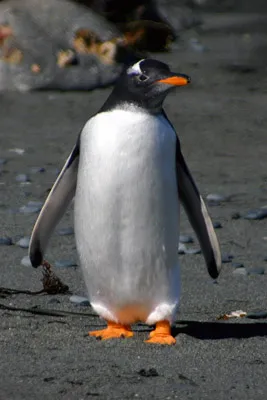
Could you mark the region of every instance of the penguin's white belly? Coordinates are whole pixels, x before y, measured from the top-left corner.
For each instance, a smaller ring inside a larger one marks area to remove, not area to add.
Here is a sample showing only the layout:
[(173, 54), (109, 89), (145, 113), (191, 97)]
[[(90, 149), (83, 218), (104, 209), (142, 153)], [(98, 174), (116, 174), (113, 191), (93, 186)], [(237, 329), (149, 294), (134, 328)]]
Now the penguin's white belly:
[(177, 250), (179, 234), (179, 209), (175, 163), (176, 141), (175, 133), (164, 117), (154, 117), (142, 112), (119, 110), (99, 114), (91, 119), (86, 125), (81, 135), (79, 171), (75, 201), (75, 227), (77, 248), (91, 303), (97, 313), (104, 318), (123, 323), (132, 323), (139, 320), (152, 324), (163, 319), (171, 319), (178, 304), (179, 294), (179, 271)]

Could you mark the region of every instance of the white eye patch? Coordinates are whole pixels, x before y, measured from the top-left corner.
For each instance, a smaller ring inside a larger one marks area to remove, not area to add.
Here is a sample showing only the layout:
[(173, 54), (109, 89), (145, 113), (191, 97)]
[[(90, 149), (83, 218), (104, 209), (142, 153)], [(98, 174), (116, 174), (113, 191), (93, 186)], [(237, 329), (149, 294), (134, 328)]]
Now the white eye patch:
[(144, 73), (141, 71), (140, 64), (140, 63), (145, 60), (143, 59), (139, 61), (129, 68), (128, 67), (127, 74), (132, 75), (130, 74), (137, 75)]

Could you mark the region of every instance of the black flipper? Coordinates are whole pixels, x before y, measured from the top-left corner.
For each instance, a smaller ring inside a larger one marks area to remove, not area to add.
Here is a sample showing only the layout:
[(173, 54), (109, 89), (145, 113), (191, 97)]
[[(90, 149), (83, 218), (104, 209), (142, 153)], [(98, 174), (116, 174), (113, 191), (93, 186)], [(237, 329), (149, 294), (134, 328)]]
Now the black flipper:
[(198, 238), (206, 263), (209, 274), (214, 279), (218, 277), (221, 267), (221, 257), (220, 250), (216, 234), (213, 227), (211, 220), (204, 202), (199, 192), (182, 155), (179, 141), (177, 137), (176, 154), (176, 169), (178, 185), (179, 198), (187, 214), (189, 220)]
[(51, 234), (62, 217), (75, 194), (77, 181), (77, 176), (79, 160), (79, 155), (80, 151), (79, 146), (79, 138), (77, 143), (68, 158), (50, 192), (34, 226), (29, 247), (29, 256), (33, 267), (38, 267), (43, 262), (43, 256)]

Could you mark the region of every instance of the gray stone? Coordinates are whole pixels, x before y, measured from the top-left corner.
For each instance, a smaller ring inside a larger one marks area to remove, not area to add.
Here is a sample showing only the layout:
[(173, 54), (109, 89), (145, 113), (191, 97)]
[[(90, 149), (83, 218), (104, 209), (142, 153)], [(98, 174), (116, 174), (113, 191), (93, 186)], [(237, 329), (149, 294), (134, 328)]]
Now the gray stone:
[(237, 262), (233, 262), (232, 265), (232, 267), (237, 268), (244, 268), (244, 264)]
[(12, 239), (9, 237), (0, 237), (0, 245), (8, 245), (8, 246), (13, 244)]
[(255, 311), (257, 312), (253, 312), (247, 313), (246, 318), (255, 319), (267, 318), (267, 311)]
[(2, 158), (0, 158), (0, 166), (5, 165), (7, 162), (7, 160)]
[(181, 243), (179, 243), (178, 252), (178, 254), (185, 254), (186, 248), (185, 244)]
[(44, 167), (32, 167), (30, 170), (31, 173), (34, 174), (38, 173), (42, 173), (46, 171)]
[(21, 260), (21, 265), (28, 267), (32, 267), (32, 265), (30, 259), (28, 255), (24, 256)]
[(220, 222), (216, 221), (212, 223), (214, 228), (214, 229), (218, 229), (222, 228), (222, 226)]
[(58, 235), (62, 236), (73, 235), (74, 233), (74, 229), (72, 227), (68, 227), (66, 228), (62, 228), (57, 231)]
[(234, 258), (232, 255), (228, 254), (225, 254), (223, 255), (222, 256), (222, 263), (228, 263), (232, 262), (233, 257)]
[(216, 203), (228, 201), (229, 200), (229, 196), (221, 195), (222, 194), (210, 193), (212, 194), (208, 194), (206, 198), (209, 202), (216, 202)]
[(19, 212), (24, 214), (39, 213), (42, 208), (43, 203), (42, 202), (34, 201), (29, 201), (28, 204), (23, 206), (19, 208)]
[(246, 276), (247, 275), (247, 271), (246, 268), (236, 268), (235, 270), (234, 268), (233, 274), (236, 275), (242, 275)]
[(180, 235), (179, 240), (180, 243), (184, 244), (189, 243), (193, 243), (194, 241), (192, 237), (193, 236), (185, 235)]
[(267, 208), (261, 208), (259, 209), (251, 210), (246, 214), (242, 217), (245, 219), (252, 220), (260, 220), (266, 218), (267, 218)]
[(22, 248), (28, 248), (29, 246), (30, 241), (30, 237), (23, 237), (19, 239), (16, 244), (17, 245)]
[(201, 252), (201, 250), (199, 249), (190, 248), (186, 248), (184, 252), (186, 253), (184, 254), (194, 254), (192, 255), (196, 254), (200, 254)]
[(78, 263), (73, 260), (59, 260), (57, 261), (56, 261), (54, 265), (55, 265), (56, 268), (65, 268), (76, 267)]
[(248, 274), (251, 275), (264, 275), (265, 273), (265, 268), (261, 267), (253, 267), (255, 268), (251, 268), (248, 270)]
[(234, 220), (240, 219), (241, 217), (240, 213), (238, 212), (234, 212), (233, 214), (232, 212), (231, 218)]
[(25, 174), (18, 174), (15, 179), (17, 180), (15, 181), (22, 183), (26, 182), (30, 182), (30, 181), (29, 177)]
[(88, 299), (88, 298), (80, 296), (74, 295), (69, 298), (70, 302), (80, 306), (89, 306), (90, 304), (89, 300)]

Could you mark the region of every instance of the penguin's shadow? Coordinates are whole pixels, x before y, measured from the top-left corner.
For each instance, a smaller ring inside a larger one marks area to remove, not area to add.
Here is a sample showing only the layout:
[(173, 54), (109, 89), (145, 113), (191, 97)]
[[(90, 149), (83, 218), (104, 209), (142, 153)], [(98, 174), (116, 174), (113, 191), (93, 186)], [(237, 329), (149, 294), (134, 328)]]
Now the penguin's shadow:
[[(198, 339), (207, 340), (211, 340), (233, 338), (238, 338), (238, 339), (254, 337), (259, 336), (267, 336), (267, 322), (257, 323), (242, 323), (210, 322), (188, 321), (182, 321), (178, 320), (172, 330), (173, 336), (177, 336), (181, 333), (191, 336)], [(177, 326), (177, 324), (183, 325), (185, 326)]]

